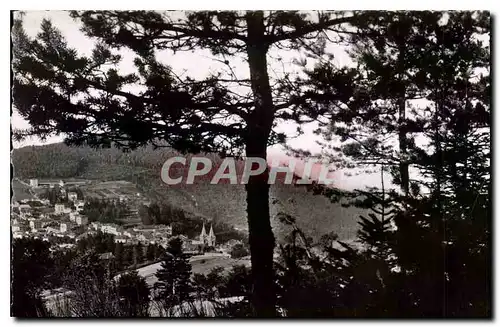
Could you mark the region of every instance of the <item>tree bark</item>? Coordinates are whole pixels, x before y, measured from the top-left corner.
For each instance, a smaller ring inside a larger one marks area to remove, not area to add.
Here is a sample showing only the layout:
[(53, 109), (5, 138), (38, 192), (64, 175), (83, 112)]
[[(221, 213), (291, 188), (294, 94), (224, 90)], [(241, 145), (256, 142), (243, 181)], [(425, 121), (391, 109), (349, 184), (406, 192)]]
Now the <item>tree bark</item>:
[(406, 46), (404, 43), (399, 45), (398, 67), (400, 82), (402, 85), (401, 93), (398, 99), (399, 123), (398, 137), (399, 139), (400, 163), (399, 165), (402, 191), (407, 198), (409, 194), (409, 167), (407, 155), (407, 139), (406, 116), (406, 81), (404, 77), (405, 69), (405, 58)]
[[(276, 316), (276, 297), (274, 285), (273, 256), (275, 243), (270, 221), (268, 172), (266, 168), (265, 173), (257, 176), (251, 176), (246, 186), (247, 196), (247, 208), (253, 284), (253, 294), (252, 303), (257, 317), (271, 317)], [(271, 90), (267, 68), (267, 57), (268, 45), (265, 41), (265, 26), (262, 12), (248, 12), (247, 17), (248, 34), (247, 49), (252, 91), (253, 91), (255, 107), (247, 121), (246, 156), (267, 159), (267, 147), (274, 117), (274, 109)]]

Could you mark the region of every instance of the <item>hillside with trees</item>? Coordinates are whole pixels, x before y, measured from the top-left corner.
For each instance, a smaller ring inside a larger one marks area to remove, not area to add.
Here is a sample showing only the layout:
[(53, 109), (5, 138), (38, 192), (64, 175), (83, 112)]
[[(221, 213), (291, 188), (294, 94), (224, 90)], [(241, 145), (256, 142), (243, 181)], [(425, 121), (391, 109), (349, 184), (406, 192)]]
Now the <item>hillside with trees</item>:
[[(70, 147), (61, 143), (39, 146), (31, 146), (15, 149), (12, 154), (15, 176), (24, 179), (33, 177), (60, 178), (71, 177), (95, 180), (126, 180), (136, 184), (155, 203), (186, 212), (191, 216), (201, 217), (206, 220), (235, 227), (242, 231), (247, 232), (244, 185), (221, 184), (217, 185), (208, 184), (208, 180), (195, 180), (195, 185), (182, 185), (168, 186), (160, 179), (160, 170), (165, 160), (180, 153), (167, 148), (154, 150), (150, 147), (141, 148), (125, 153), (114, 148), (104, 149), (93, 149), (89, 147)], [(343, 240), (351, 240), (355, 238), (358, 216), (364, 211), (355, 207), (346, 208), (338, 203), (333, 203), (327, 199), (315, 196), (303, 187), (291, 185), (278, 184), (271, 186), (271, 201), (272, 225), (280, 242), (289, 230), (288, 226), (282, 224), (275, 216), (285, 206), (287, 211), (294, 212), (298, 218), (298, 224), (310, 235), (316, 239), (329, 232), (336, 232)], [(201, 220), (195, 223), (192, 231), (187, 225), (182, 227), (182, 234), (193, 235), (201, 230)], [(71, 175), (66, 167), (73, 166), (77, 161), (85, 163), (80, 170), (75, 169)], [(43, 168), (43, 164), (49, 164), (51, 175), (46, 175), (48, 171)], [(218, 156), (210, 155), (216, 164), (222, 160)], [(59, 161), (60, 157), (73, 158), (73, 161)], [(224, 239), (228, 237), (221, 235)]]

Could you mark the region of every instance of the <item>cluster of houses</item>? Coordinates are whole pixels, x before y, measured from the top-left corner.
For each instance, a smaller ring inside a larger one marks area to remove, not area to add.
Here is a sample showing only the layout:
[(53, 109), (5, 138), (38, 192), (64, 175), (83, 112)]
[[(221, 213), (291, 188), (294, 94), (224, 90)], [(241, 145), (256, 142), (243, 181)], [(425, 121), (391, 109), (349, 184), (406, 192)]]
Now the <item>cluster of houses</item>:
[(168, 240), (172, 235), (172, 227), (162, 225), (131, 227), (126, 229), (120, 225), (95, 222), (89, 223), (88, 218), (80, 212), (83, 207), (83, 201), (76, 200), (75, 204), (73, 208), (65, 204), (56, 204), (52, 206), (44, 200), (33, 200), (13, 203), (11, 217), (11, 229), (14, 238), (31, 237), (38, 238), (49, 241), (55, 237), (68, 237), (76, 241), (86, 236), (95, 234), (99, 231), (103, 233), (111, 234), (115, 236), (115, 242), (130, 244), (145, 243), (156, 243), (162, 245), (167, 244)]
[(115, 235), (115, 243), (132, 244), (136, 244), (140, 243), (147, 244), (158, 244), (164, 246), (168, 243), (168, 241), (172, 236), (172, 227), (164, 225), (144, 226), (131, 227), (127, 228), (116, 224), (105, 224), (97, 222), (91, 222), (88, 229), (95, 232), (99, 231), (103, 233)]
[[(14, 238), (31, 237), (42, 239), (46, 241), (51, 241), (62, 238), (68, 242), (53, 242), (60, 247), (73, 247), (78, 240), (100, 232), (114, 235), (114, 242), (133, 245), (138, 243), (147, 244), (156, 244), (166, 247), (172, 235), (172, 226), (161, 225), (126, 227), (114, 224), (95, 222), (89, 222), (88, 218), (81, 213), (86, 202), (79, 199), (75, 192), (68, 192), (64, 190), (65, 183), (61, 181), (39, 181), (33, 178), (29, 183), (32, 188), (60, 186), (63, 192), (67, 193), (68, 203), (59, 203), (52, 205), (49, 200), (34, 198), (12, 203), (11, 218), (11, 230)], [(204, 224), (197, 239), (192, 240), (183, 235), (176, 235), (183, 240), (184, 251), (194, 253), (210, 249), (220, 252), (229, 253), (232, 247), (240, 241), (232, 240), (224, 244), (217, 244), (216, 236), (211, 225), (208, 234)]]
[(12, 203), (11, 220), (11, 227), (13, 238), (31, 237), (38, 238), (49, 241), (55, 237), (74, 239), (88, 224), (88, 218), (81, 214), (84, 202), (75, 200), (73, 207), (66, 204), (55, 204), (53, 207), (48, 200), (31, 199)]

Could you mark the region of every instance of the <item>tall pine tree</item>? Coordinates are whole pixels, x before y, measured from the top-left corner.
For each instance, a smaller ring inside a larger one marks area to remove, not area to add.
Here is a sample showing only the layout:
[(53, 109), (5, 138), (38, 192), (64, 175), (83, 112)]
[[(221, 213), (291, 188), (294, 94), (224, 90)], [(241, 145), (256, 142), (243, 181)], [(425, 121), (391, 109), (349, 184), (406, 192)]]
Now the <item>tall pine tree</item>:
[[(97, 146), (113, 144), (126, 150), (150, 143), (158, 145), (166, 143), (177, 150), (196, 153), (201, 151), (237, 154), (266, 159), (268, 146), (284, 140), (284, 136), (274, 130), (277, 122), (289, 120), (299, 121), (305, 117), (301, 109), (313, 93), (302, 94), (300, 98), (291, 96), (286, 87), (293, 78), (291, 72), (286, 70), (274, 81), (268, 72), (269, 54), (272, 50), (287, 50), (324, 49), (329, 41), (325, 33), (353, 19), (353, 14), (341, 12), (316, 12), (308, 13), (275, 11), (271, 12), (255, 11), (233, 12), (209, 11), (184, 13), (147, 11), (88, 11), (71, 13), (73, 17), (82, 22), (85, 34), (96, 39), (96, 45), (90, 56), (83, 56), (69, 46), (61, 34), (48, 20), (44, 20), (37, 38), (29, 38), (24, 31), (20, 20), (15, 21), (13, 33), (14, 53), (13, 67), (15, 72), (13, 94), (14, 104), (22, 117), (28, 120), (32, 128), (18, 133), (19, 137), (34, 135), (43, 137), (64, 132), (66, 142), (75, 145), (86, 143)], [(252, 176), (246, 186), (248, 221), (254, 291), (253, 303), (258, 317), (274, 316), (276, 312), (272, 265), (274, 244), (269, 211), (269, 187), (265, 173), (258, 176)], [(202, 80), (180, 76), (160, 60), (159, 53), (164, 50), (171, 52), (209, 50), (224, 67)], [(117, 68), (122, 58), (113, 49), (131, 49), (134, 53), (137, 73), (125, 74)], [(242, 59), (248, 66), (248, 76), (236, 76), (233, 70), (233, 59)], [(349, 88), (342, 79), (339, 83), (345, 89)], [(349, 95), (337, 93), (340, 97), (349, 99)], [(131, 91), (131, 86), (140, 86), (136, 91)]]
[(158, 281), (155, 285), (155, 298), (160, 304), (165, 313), (169, 312), (174, 306), (182, 304), (191, 299), (191, 293), (193, 290), (191, 283), (191, 265), (182, 250), (182, 240), (178, 238), (170, 240), (167, 248), (167, 252), (161, 264), (161, 268), (156, 273)]

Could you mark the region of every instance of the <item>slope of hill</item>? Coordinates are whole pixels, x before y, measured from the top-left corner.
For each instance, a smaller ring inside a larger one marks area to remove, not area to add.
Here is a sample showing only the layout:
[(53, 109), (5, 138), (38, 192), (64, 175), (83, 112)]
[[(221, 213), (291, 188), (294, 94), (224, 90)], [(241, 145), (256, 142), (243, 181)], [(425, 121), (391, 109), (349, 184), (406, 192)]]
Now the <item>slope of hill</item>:
[(13, 197), (13, 201), (17, 201), (26, 200), (32, 198), (33, 196), (30, 191), (30, 189), (28, 185), (22, 183), (18, 180), (17, 179), (13, 179), (11, 185), (12, 185)]
[[(210, 220), (228, 223), (243, 231), (247, 230), (245, 194), (244, 185), (235, 185), (225, 184), (213, 185), (201, 180), (191, 185), (182, 184), (174, 185), (167, 185), (161, 181), (160, 170), (166, 159), (178, 154), (173, 150), (168, 148), (154, 150), (150, 148), (143, 148), (126, 153), (114, 148), (97, 150), (86, 147), (72, 148), (60, 143), (41, 146), (31, 146), (13, 150), (12, 157), (15, 178), (64, 178), (75, 177), (105, 181), (114, 180), (125, 180), (135, 183), (142, 192), (152, 200), (168, 203), (179, 208)], [(341, 239), (350, 240), (356, 236), (358, 217), (364, 211), (356, 208), (344, 208), (338, 203), (332, 203), (324, 197), (310, 193), (303, 187), (279, 184), (271, 186), (271, 201), (271, 213), (274, 217), (281, 210), (296, 217), (298, 225), (309, 235), (316, 239), (322, 235), (332, 231), (338, 234)], [(290, 229), (273, 217), (272, 226), (279, 241)], [(215, 161), (220, 159), (213, 155), (208, 155)]]

